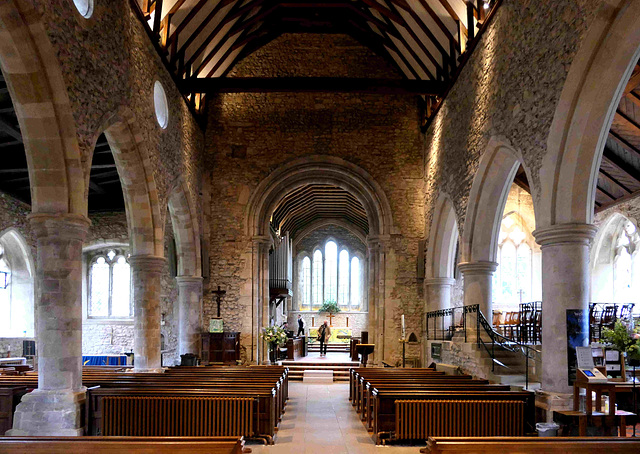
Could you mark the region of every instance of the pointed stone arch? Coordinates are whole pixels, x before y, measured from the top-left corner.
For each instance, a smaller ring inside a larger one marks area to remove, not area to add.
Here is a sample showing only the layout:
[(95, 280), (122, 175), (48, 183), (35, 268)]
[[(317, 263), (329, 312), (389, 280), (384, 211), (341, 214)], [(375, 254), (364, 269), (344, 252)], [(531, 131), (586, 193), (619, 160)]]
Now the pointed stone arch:
[(76, 128), (66, 87), (56, 54), (50, 42), (38, 11), (28, 1), (8, 0), (0, 4), (0, 66), (8, 87), (19, 123), (27, 160), (31, 190), (32, 213), (61, 213), (85, 216), (87, 209), (84, 197), (85, 189), (81, 159), (76, 133)]
[[(519, 166), (523, 165), (529, 182), (533, 181), (527, 168), (519, 154), (503, 140), (493, 137), (489, 141), (487, 149), (481, 158), (478, 169), (472, 184), (462, 233), (460, 270), (464, 276), (464, 305), (478, 305), (482, 313), (490, 320), (492, 309), (492, 276), (498, 265), (496, 261), (499, 235), (502, 217), (509, 191)], [(530, 186), (534, 204), (534, 212), (537, 216), (536, 201), (536, 187)]]
[(168, 199), (168, 208), (176, 241), (176, 246), (178, 258), (178, 275), (198, 277), (202, 276), (200, 231), (198, 218), (194, 204), (189, 195), (188, 188), (183, 178), (179, 177), (174, 183)]
[(122, 108), (107, 120), (103, 129), (113, 155), (123, 191), (132, 255), (164, 256), (164, 225), (162, 221), (158, 192), (154, 179), (153, 169), (143, 142), (143, 136), (137, 125), (134, 115), (128, 108)]
[(600, 7), (596, 18), (571, 65), (554, 116), (547, 141), (547, 150), (540, 172), (541, 203), (538, 218), (538, 229), (563, 224), (592, 224), (598, 173), (607, 136), (617, 106), (626, 83), (640, 55), (640, 3), (632, 0), (618, 0), (604, 3)]
[(429, 240), (426, 259), (425, 275), (426, 279), (442, 278), (454, 278), (455, 257), (456, 249), (459, 237), (458, 224), (455, 211), (452, 203), (448, 196), (441, 193), (436, 202), (433, 218), (429, 235)]

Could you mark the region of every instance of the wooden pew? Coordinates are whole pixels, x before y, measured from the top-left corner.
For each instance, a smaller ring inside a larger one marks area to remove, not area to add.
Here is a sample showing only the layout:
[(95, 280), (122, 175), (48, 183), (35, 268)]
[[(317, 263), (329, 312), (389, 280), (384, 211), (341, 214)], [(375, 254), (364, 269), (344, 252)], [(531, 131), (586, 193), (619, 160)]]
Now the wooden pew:
[[(271, 443), (277, 429), (277, 424), (284, 410), (288, 385), (288, 369), (277, 366), (273, 367), (219, 367), (180, 368), (170, 369), (164, 374), (142, 374), (93, 368), (88, 368), (83, 371), (83, 385), (93, 388), (88, 396), (87, 418), (90, 434), (97, 435), (101, 433), (100, 424), (102, 420), (101, 411), (103, 406), (96, 407), (99, 396), (110, 395), (115, 398), (119, 391), (124, 390), (120, 395), (130, 397), (121, 399), (127, 401), (136, 396), (143, 397), (155, 394), (154, 401), (172, 402), (170, 396), (186, 398), (185, 392), (198, 391), (210, 397), (210, 402), (226, 398), (232, 405), (223, 411), (231, 411), (231, 407), (239, 404), (231, 398), (244, 399), (255, 399), (253, 420), (250, 430), (240, 435), (262, 438)], [(9, 377), (12, 385), (22, 384), (32, 388), (37, 387), (37, 373), (19, 377)], [(4, 377), (0, 377), (0, 386), (8, 384)], [(138, 435), (133, 433), (119, 432), (123, 435)], [(179, 435), (194, 435), (185, 431)], [(96, 398), (91, 397), (92, 392)]]
[(493, 436), (520, 436), (533, 430), (535, 419), (534, 394), (526, 391), (374, 391), (372, 392), (373, 406), (373, 429), (377, 444), (387, 440), (403, 439), (405, 440), (424, 439), (430, 436), (446, 436), (450, 434), (460, 436), (485, 434)]
[(488, 384), (478, 384), (456, 383), (434, 384), (423, 383), (400, 386), (395, 386), (391, 385), (383, 387), (379, 386), (372, 386), (368, 388), (365, 402), (363, 404), (363, 421), (366, 421), (368, 430), (373, 431), (373, 400), (371, 396), (374, 391), (378, 393), (382, 390), (384, 391), (408, 394), (413, 392), (430, 391), (510, 391), (510, 385)]
[(0, 437), (0, 454), (111, 454), (115, 453), (144, 454), (242, 454), (244, 447), (244, 439), (235, 437), (201, 437), (195, 438), (173, 437), (50, 437)]
[(27, 393), (27, 388), (24, 386), (14, 386), (12, 387), (0, 388), (0, 435), (4, 435), (6, 431), (12, 428), (13, 418), (14, 411), (22, 396)]
[(628, 438), (586, 437), (488, 437), (429, 437), (426, 448), (421, 449), (421, 453), (436, 454), (493, 454), (497, 453), (514, 454), (600, 454), (604, 453), (611, 454), (637, 454), (640, 450), (640, 439)]

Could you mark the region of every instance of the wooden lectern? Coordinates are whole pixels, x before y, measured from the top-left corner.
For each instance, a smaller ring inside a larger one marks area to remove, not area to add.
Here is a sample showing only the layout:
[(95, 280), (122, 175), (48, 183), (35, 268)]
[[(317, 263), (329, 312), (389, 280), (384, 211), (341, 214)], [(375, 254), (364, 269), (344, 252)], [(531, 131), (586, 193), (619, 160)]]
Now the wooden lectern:
[(358, 354), (361, 355), (362, 359), (361, 361), (364, 367), (366, 367), (368, 358), (368, 355), (372, 353), (374, 350), (375, 344), (357, 344), (355, 347)]

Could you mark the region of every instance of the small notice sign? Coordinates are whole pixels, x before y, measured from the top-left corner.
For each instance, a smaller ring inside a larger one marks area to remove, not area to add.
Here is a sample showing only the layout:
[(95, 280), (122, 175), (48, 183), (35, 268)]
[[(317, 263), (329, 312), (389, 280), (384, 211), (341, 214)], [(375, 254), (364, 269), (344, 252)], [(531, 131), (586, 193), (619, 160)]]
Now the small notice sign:
[(210, 319), (209, 332), (214, 333), (222, 333), (223, 331), (223, 319), (221, 318), (215, 317), (217, 318), (212, 318)]

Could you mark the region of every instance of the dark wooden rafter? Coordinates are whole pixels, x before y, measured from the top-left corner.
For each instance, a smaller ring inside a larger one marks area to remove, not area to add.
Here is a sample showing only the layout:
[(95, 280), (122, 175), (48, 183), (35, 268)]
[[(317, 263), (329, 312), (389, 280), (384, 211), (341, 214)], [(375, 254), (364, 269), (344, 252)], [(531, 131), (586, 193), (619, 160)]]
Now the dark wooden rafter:
[[(178, 58), (179, 63), (178, 74), (181, 77), (188, 69), (193, 62), (197, 60), (201, 53), (205, 51), (213, 39), (218, 36), (226, 25), (232, 20), (238, 17), (236, 14), (240, 9), (241, 2), (236, 2), (225, 17), (217, 24), (213, 31), (209, 33), (209, 34), (200, 46), (191, 55), (187, 61), (184, 61), (186, 52), (192, 41), (186, 41), (179, 51), (180, 55)], [(202, 30), (199, 29), (194, 32), (191, 38), (196, 39)], [(212, 19), (220, 12), (217, 9), (216, 14), (211, 13), (208, 17)], [(205, 28), (208, 23), (203, 22), (200, 27)], [(220, 42), (225, 42), (221, 38)]]
[[(444, 70), (445, 66), (442, 62), (437, 60), (407, 22), (401, 15), (393, 3), (390, 3), (389, 0), (385, 0), (389, 7), (401, 17), (404, 25), (404, 27), (411, 37), (427, 57), (434, 65), (436, 68), (436, 73), (439, 72), (445, 80), (448, 76), (446, 71)], [(423, 23), (412, 9), (410, 12), (413, 20), (417, 22), (423, 32), (433, 42), (435, 46), (443, 52), (445, 50), (439, 44), (435, 38), (428, 29), (427, 30)], [(438, 74), (436, 76), (431, 78), (439, 79)], [(419, 58), (415, 57), (416, 61), (421, 61)], [(427, 75), (431, 73), (427, 71)]]
[[(163, 60), (178, 85), (182, 80), (200, 77), (227, 76), (238, 62), (283, 33), (346, 33), (368, 46), (377, 54), (388, 60), (408, 79), (425, 79), (447, 81), (449, 86), (459, 70), (458, 56), (461, 52), (463, 36), (468, 36), (467, 50), (474, 47), (474, 34), (458, 15), (450, 0), (417, 0), (410, 2), (403, 0), (326, 0), (319, 2), (304, 0), (202, 0), (194, 1), (178, 0), (146, 0), (143, 5), (144, 13), (139, 15)], [(488, 13), (482, 7), (483, 1), (467, 2), (472, 20), (484, 25)], [(201, 112), (203, 93), (183, 91), (191, 109)], [(437, 110), (439, 101), (444, 96), (442, 92), (437, 94), (437, 102), (427, 110), (432, 114)], [(130, 0), (139, 11), (139, 1)], [(498, 0), (491, 2), (492, 7), (499, 4)], [(172, 6), (161, 8), (170, 1)]]
[(600, 175), (611, 183), (619, 187), (625, 192), (629, 193), (629, 194), (633, 192), (632, 190), (628, 188), (625, 184), (621, 183), (618, 179), (615, 178), (606, 171), (600, 167), (599, 171)]
[(11, 121), (3, 116), (0, 116), (0, 131), (11, 137), (17, 141), (22, 142), (22, 136), (20, 132), (17, 128), (12, 125)]
[[(235, 23), (227, 33), (227, 40), (220, 40), (209, 53), (200, 63), (197, 69), (193, 70), (193, 76), (197, 77), (225, 45), (230, 40), (239, 38), (233, 38), (239, 34), (241, 39), (243, 34), (253, 26), (263, 14), (270, 14), (273, 12), (268, 10), (256, 15), (252, 16), (247, 22), (244, 21), (250, 17), (250, 13), (254, 10), (250, 9), (240, 15)], [(206, 77), (210, 77), (215, 71), (216, 65), (220, 64), (222, 60), (228, 56), (228, 50), (227, 53), (223, 55), (223, 58), (219, 59), (214, 66), (214, 70)]]
[(279, 77), (277, 78), (198, 78), (184, 81), (180, 88), (183, 93), (195, 92), (202, 93), (256, 93), (261, 92), (265, 93), (272, 92), (327, 92), (360, 93), (432, 95), (440, 93), (445, 83), (436, 81), (397, 79), (378, 79), (303, 77)]

